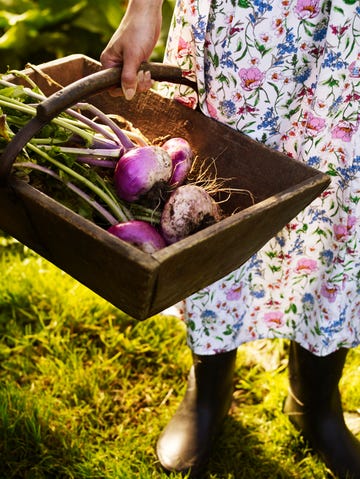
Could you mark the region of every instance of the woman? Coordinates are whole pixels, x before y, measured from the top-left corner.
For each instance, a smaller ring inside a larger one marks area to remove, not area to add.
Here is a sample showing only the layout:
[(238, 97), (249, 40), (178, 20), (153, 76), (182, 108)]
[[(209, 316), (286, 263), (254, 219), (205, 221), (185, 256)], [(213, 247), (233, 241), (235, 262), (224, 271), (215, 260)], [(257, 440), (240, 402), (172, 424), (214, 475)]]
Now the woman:
[[(291, 340), (289, 363), (290, 391), (284, 407), (285, 411), (334, 473), (341, 477), (360, 478), (360, 443), (348, 429), (344, 421), (338, 386), (348, 349), (360, 344), (360, 152), (359, 114), (360, 110), (360, 9), (357, 0), (239, 0), (212, 1), (178, 0), (169, 36), (165, 61), (178, 64), (197, 80), (199, 94), (197, 99), (182, 88), (175, 93), (178, 99), (192, 106), (197, 102), (205, 114), (331, 175), (331, 187), (307, 208), (241, 268), (186, 300), (184, 313), (188, 328), (188, 342), (193, 352), (194, 364), (189, 376), (186, 394), (179, 408), (158, 441), (157, 454), (164, 468), (173, 471), (197, 471), (208, 459), (213, 439), (228, 411), (232, 395), (232, 380), (237, 348), (242, 343), (262, 338), (286, 338)], [(123, 61), (122, 86), (126, 98), (131, 99), (135, 91), (149, 88), (151, 80), (147, 74), (135, 74), (140, 62), (148, 59), (158, 37), (161, 24), (161, 0), (132, 0), (121, 24), (101, 56), (102, 65), (107, 68)]]

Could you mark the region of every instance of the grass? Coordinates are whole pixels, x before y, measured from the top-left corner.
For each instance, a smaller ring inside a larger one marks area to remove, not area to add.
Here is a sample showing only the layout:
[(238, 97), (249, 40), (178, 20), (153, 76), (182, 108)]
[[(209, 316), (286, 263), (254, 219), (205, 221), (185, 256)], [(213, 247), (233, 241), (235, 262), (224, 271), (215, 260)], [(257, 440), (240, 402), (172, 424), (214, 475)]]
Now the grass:
[[(45, 260), (10, 238), (0, 235), (0, 479), (156, 479), (169, 478), (159, 467), (154, 448), (158, 436), (176, 408), (184, 392), (186, 378), (191, 362), (190, 353), (185, 343), (185, 328), (175, 317), (158, 315), (140, 323), (115, 308)], [(260, 341), (241, 347), (238, 354), (233, 405), (217, 443), (206, 475), (207, 479), (285, 479), (289, 478), (312, 479), (331, 477), (319, 459), (310, 453), (306, 444), (280, 411), (287, 391), (287, 341)], [(358, 383), (360, 364), (360, 348), (350, 351), (342, 386), (344, 405), (347, 411), (352, 411), (354, 420), (359, 419), (360, 397)]]

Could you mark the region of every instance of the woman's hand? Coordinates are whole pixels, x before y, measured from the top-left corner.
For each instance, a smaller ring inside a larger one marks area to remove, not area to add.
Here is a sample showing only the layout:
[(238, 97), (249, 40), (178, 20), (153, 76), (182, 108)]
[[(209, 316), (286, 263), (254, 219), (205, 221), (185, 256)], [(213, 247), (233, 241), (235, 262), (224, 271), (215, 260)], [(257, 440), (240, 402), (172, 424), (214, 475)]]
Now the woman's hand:
[[(151, 81), (150, 72), (138, 72), (139, 67), (142, 62), (148, 60), (157, 42), (161, 31), (162, 15), (161, 10), (162, 0), (130, 0), (127, 10), (119, 26), (101, 55), (100, 60), (104, 68), (108, 68), (122, 64), (121, 85), (123, 93), (126, 99), (130, 100), (134, 95), (136, 91), (145, 91), (151, 87)], [(115, 88), (111, 90), (111, 95), (117, 95), (121, 94), (121, 90)]]

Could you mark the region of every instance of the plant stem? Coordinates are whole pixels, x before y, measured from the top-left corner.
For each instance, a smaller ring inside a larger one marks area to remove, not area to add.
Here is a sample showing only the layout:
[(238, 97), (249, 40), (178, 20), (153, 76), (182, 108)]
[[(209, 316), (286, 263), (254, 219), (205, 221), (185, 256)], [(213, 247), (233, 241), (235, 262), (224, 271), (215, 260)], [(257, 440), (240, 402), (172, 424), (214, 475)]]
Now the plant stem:
[(87, 110), (98, 117), (102, 122), (110, 127), (126, 150), (133, 148), (135, 146), (131, 140), (127, 136), (115, 122), (99, 109), (92, 105), (88, 103), (78, 103), (76, 106), (81, 110)]
[[(14, 109), (21, 112), (26, 113), (33, 117), (36, 116), (36, 108), (32, 106), (4, 96), (0, 94), (0, 106), (4, 106), (8, 108)], [(93, 135), (83, 129), (82, 129), (65, 121), (65, 119), (59, 118), (55, 118), (51, 121), (55, 124), (76, 134), (85, 140), (86, 144), (92, 144)]]
[[(107, 157), (114, 158), (118, 159), (122, 151), (122, 148), (114, 149), (104, 149), (96, 148), (98, 149), (87, 148), (73, 147), (55, 146), (57, 150), (67, 154), (83, 155), (99, 157)], [(54, 146), (48, 145), (44, 145), (38, 144), (38, 146), (46, 150), (51, 150)]]
[(37, 170), (55, 178), (63, 183), (71, 190), (84, 200), (91, 206), (100, 214), (101, 214), (108, 223), (112, 225), (117, 224), (118, 220), (103, 207), (99, 203), (78, 187), (70, 181), (67, 181), (62, 178), (52, 170), (41, 165), (35, 163), (29, 162), (19, 162), (14, 164), (15, 167), (22, 168), (29, 168)]
[(122, 204), (121, 206), (117, 203), (106, 193), (100, 188), (95, 185), (89, 180), (76, 172), (70, 168), (53, 158), (44, 151), (39, 148), (35, 145), (28, 141), (27, 147), (43, 158), (59, 168), (70, 176), (76, 179), (82, 183), (86, 186), (103, 200), (108, 206), (115, 216), (120, 222), (124, 222), (133, 219), (131, 214)]
[[(121, 144), (126, 149), (133, 148), (135, 145), (123, 130), (109, 117), (100, 110), (90, 103), (80, 102), (74, 106), (82, 110), (87, 110), (102, 120), (103, 124), (108, 126), (114, 134), (112, 134), (105, 128), (84, 115), (71, 108), (65, 110), (66, 113), (84, 124), (91, 127), (91, 128), (110, 140)], [(41, 101), (45, 100), (47, 97), (38, 93), (34, 92), (30, 88), (23, 87), (23, 91), (31, 98)], [(0, 85), (15, 88), (20, 86), (0, 79)]]
[(108, 168), (115, 169), (117, 162), (114, 160), (106, 160), (90, 157), (85, 156), (81, 156), (77, 158), (77, 161), (81, 163), (85, 163), (91, 166), (96, 166), (104, 168)]

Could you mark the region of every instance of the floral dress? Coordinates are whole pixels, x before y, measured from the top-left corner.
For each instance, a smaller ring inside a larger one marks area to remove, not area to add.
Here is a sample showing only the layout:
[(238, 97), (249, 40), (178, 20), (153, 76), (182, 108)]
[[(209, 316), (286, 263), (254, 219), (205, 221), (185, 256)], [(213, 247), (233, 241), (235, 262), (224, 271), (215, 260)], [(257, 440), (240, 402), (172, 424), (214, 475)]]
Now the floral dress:
[(192, 107), (198, 102), (203, 113), (330, 175), (332, 180), (329, 188), (240, 268), (185, 300), (183, 313), (187, 325), (189, 346), (196, 354), (213, 354), (231, 350), (246, 342), (262, 338), (285, 338), (294, 340), (316, 355), (326, 355), (341, 347), (354, 347), (360, 344), (360, 20), (360, 4), (358, 0), (178, 0), (167, 44), (166, 62), (179, 64), (191, 76), (196, 76), (199, 90), (198, 97), (184, 89), (176, 92), (177, 98)]

